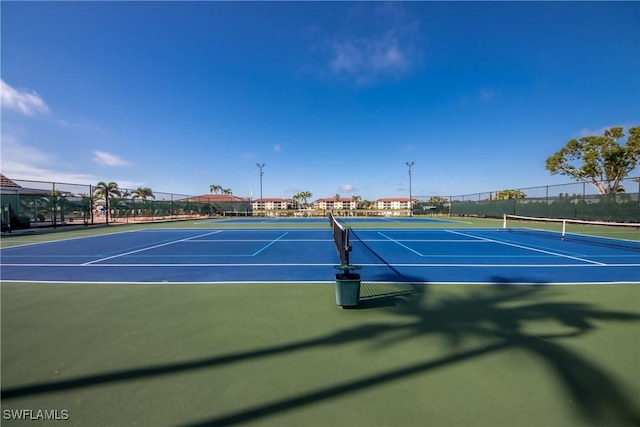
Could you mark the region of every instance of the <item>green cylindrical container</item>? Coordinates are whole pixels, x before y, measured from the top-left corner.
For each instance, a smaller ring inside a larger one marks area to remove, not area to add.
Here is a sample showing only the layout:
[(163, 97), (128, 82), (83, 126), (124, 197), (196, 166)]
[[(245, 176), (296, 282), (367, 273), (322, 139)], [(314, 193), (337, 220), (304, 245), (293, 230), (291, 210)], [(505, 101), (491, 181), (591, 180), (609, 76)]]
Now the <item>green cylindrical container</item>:
[(359, 274), (349, 273), (344, 273), (340, 274), (336, 274), (336, 304), (343, 307), (351, 307), (359, 305), (359, 298), (361, 279)]

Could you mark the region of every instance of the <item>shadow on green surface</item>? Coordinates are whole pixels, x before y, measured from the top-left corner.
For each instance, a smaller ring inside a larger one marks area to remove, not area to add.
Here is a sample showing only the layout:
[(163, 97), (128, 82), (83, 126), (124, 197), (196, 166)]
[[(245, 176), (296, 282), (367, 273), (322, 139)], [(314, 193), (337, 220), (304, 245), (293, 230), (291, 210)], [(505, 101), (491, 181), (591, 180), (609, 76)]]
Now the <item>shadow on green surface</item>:
[[(505, 350), (516, 349), (537, 357), (552, 369), (570, 397), (576, 404), (576, 412), (589, 423), (601, 425), (640, 425), (640, 415), (637, 408), (620, 385), (601, 368), (560, 342), (596, 331), (598, 322), (637, 322), (640, 318), (637, 314), (602, 310), (591, 304), (544, 301), (552, 292), (551, 288), (543, 285), (531, 286), (479, 286), (463, 296), (453, 295), (439, 299), (430, 299), (429, 286), (409, 286), (380, 293), (364, 302), (375, 305), (381, 301), (394, 304), (380, 305), (393, 318), (393, 322), (370, 323), (344, 329), (328, 335), (286, 344), (191, 361), (87, 376), (52, 382), (3, 389), (1, 395), (3, 401), (29, 396), (70, 390), (110, 383), (135, 380), (236, 363), (252, 359), (294, 352), (315, 347), (343, 345), (366, 340), (379, 348), (403, 341), (435, 336), (445, 337), (451, 353), (444, 357), (424, 361), (313, 391), (291, 398), (287, 398), (244, 409), (237, 412), (191, 424), (225, 426), (255, 421), (259, 419), (388, 383)], [(552, 321), (560, 325), (553, 333), (529, 333), (531, 323), (539, 321)], [(520, 278), (496, 278), (495, 283), (518, 283)], [(470, 349), (470, 345), (478, 342), (484, 343)]]

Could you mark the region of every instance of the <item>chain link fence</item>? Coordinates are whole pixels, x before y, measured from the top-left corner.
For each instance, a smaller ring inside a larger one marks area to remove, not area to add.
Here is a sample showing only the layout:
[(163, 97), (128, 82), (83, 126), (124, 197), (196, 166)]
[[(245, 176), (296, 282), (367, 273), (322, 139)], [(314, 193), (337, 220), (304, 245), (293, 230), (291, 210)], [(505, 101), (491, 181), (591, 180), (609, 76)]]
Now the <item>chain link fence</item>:
[(624, 179), (618, 187), (618, 191), (614, 194), (604, 195), (599, 194), (594, 186), (584, 182), (547, 186), (523, 188), (508, 192), (503, 190), (449, 197), (446, 206), (442, 206), (450, 215), (463, 216), (501, 217), (505, 214), (550, 218), (590, 220), (640, 223), (640, 177)]
[(111, 195), (108, 200), (97, 195), (97, 186), (38, 181), (11, 180), (9, 185), (3, 185), (0, 194), (3, 231), (13, 229), (79, 224), (93, 225), (112, 222), (123, 223), (169, 221), (205, 217), (231, 211), (251, 212), (251, 204), (248, 200), (230, 201), (208, 201), (198, 196), (171, 193), (153, 192), (153, 197), (138, 197), (136, 190), (118, 188), (119, 195)]
[[(2, 185), (0, 195), (3, 231), (10, 229), (77, 224), (98, 224), (111, 222), (126, 223), (179, 220), (206, 217), (213, 215), (236, 215), (249, 216), (253, 214), (251, 203), (247, 198), (236, 201), (211, 201), (199, 196), (170, 193), (154, 192), (154, 197), (137, 197), (135, 190), (119, 188), (119, 196), (109, 197), (108, 206), (105, 199), (96, 196), (96, 186), (38, 181), (12, 180), (9, 185)], [(417, 196), (413, 211), (414, 215), (430, 214), (460, 216), (501, 217), (505, 214), (535, 217), (640, 223), (640, 177), (623, 179), (615, 194), (602, 195), (591, 185), (585, 182), (525, 188), (507, 191), (503, 190), (446, 197)], [(361, 215), (364, 211), (359, 209), (349, 215)], [(369, 215), (375, 216), (380, 213), (374, 209)]]

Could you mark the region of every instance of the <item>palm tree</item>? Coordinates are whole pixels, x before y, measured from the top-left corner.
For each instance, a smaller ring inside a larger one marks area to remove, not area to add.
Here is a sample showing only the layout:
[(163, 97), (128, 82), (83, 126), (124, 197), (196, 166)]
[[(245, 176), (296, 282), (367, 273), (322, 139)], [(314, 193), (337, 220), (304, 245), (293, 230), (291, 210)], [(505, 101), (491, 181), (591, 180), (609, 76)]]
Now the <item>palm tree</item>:
[(94, 195), (96, 198), (96, 200), (105, 200), (106, 216), (106, 223), (108, 226), (109, 220), (109, 199), (115, 197), (121, 197), (121, 192), (118, 188), (118, 183), (113, 182), (106, 183), (102, 181), (97, 183), (94, 191)]
[(353, 197), (352, 195), (351, 201), (356, 204), (356, 209), (358, 209), (360, 204), (362, 201), (362, 200), (361, 196), (354, 195)]
[(301, 197), (301, 193), (298, 193), (292, 196), (292, 200), (298, 209), (299, 208), (300, 208)]
[(303, 204), (306, 208), (308, 204), (308, 199), (309, 199), (313, 196), (311, 192), (308, 191), (304, 191), (300, 193), (300, 198), (303, 203)]
[(155, 196), (150, 188), (146, 187), (138, 187), (137, 189), (132, 191), (131, 194), (133, 199), (134, 199), (138, 198), (142, 200), (146, 200), (150, 198), (155, 200)]
[(230, 189), (221, 189), (221, 193), (225, 195), (232, 195), (232, 190)]
[(210, 185), (210, 192), (213, 193), (218, 194), (221, 190), (222, 192), (222, 187), (219, 185)]
[(155, 201), (155, 196), (150, 188), (146, 187), (139, 187), (130, 193), (131, 194), (134, 206), (134, 220), (136, 215), (135, 202), (136, 199), (141, 199), (144, 204), (147, 199), (154, 199)]
[(308, 199), (312, 197), (312, 193), (311, 193), (307, 191), (303, 191), (296, 194), (292, 197), (292, 199), (297, 205), (299, 209), (303, 209), (307, 207), (308, 203), (307, 204)]

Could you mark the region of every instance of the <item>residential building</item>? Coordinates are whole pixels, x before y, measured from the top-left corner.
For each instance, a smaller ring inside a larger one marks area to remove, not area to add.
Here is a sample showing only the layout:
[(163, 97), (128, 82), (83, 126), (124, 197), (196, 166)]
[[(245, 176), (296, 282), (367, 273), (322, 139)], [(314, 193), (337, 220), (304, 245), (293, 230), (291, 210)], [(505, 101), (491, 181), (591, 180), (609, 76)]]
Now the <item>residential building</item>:
[(340, 198), (330, 197), (316, 200), (313, 204), (315, 209), (328, 210), (346, 210), (357, 209), (357, 203), (350, 198)]
[(405, 210), (410, 209), (410, 206), (414, 205), (419, 201), (416, 199), (411, 199), (411, 204), (409, 203), (410, 199), (408, 198), (382, 198), (374, 201), (374, 207), (381, 210)]
[(292, 199), (276, 198), (262, 198), (260, 199), (253, 200), (252, 204), (253, 210), (279, 210), (296, 209), (298, 205), (294, 203)]
[(233, 195), (225, 194), (203, 194), (205, 195), (195, 196), (189, 197), (185, 199), (181, 199), (180, 201), (199, 203), (245, 203), (249, 201), (247, 198), (244, 198)]

